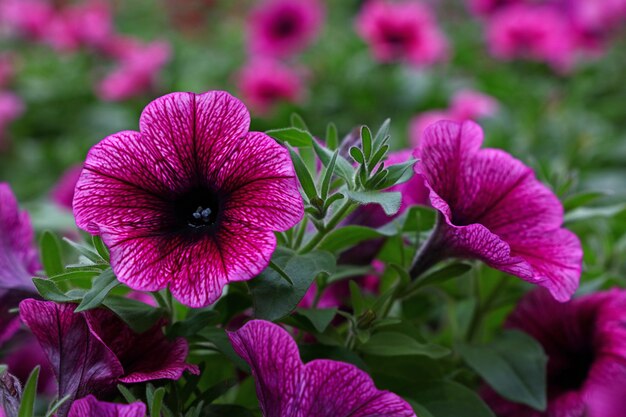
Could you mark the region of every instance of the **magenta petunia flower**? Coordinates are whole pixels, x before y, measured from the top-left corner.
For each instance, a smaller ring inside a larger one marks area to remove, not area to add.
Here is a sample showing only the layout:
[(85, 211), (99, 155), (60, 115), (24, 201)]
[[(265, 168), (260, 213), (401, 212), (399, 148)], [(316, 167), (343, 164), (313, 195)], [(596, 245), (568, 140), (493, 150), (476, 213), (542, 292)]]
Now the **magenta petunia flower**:
[(155, 85), (158, 75), (161, 70), (170, 59), (171, 51), (170, 45), (166, 42), (156, 41), (145, 45), (138, 42), (134, 42), (125, 38), (116, 38), (120, 41), (106, 46), (108, 52), (119, 58), (118, 66), (96, 86), (96, 91), (100, 98), (107, 101), (119, 101), (128, 99), (147, 92)]
[(0, 23), (6, 24), (8, 28), (18, 34), (34, 40), (41, 40), (48, 30), (50, 21), (54, 18), (54, 10), (52, 6), (49, 2), (41, 0), (4, 0), (0, 2)]
[(107, 137), (90, 150), (77, 186), (74, 201), (74, 213), (79, 227), (93, 234), (100, 235), (110, 250), (112, 267), (119, 280), (135, 290), (154, 291), (168, 286), (174, 296), (184, 304), (194, 307), (204, 306), (218, 299), (228, 282), (249, 280), (259, 274), (268, 264), (276, 244), (275, 231), (287, 230), (301, 220), (304, 210), (294, 171), (288, 152), (264, 133), (249, 131), (250, 116), (244, 104), (226, 92), (212, 91), (203, 94), (173, 93), (157, 99), (146, 107), (140, 118), (140, 132), (126, 131)]
[(72, 210), (72, 206), (74, 195), (76, 185), (82, 171), (82, 163), (71, 167), (66, 170), (51, 191), (50, 194), (52, 201), (61, 207)]
[[(117, 383), (135, 383), (161, 379), (179, 380), (185, 370), (196, 374), (199, 369), (194, 365), (185, 363), (188, 351), (188, 344), (184, 339), (178, 338), (171, 341), (166, 338), (161, 329), (163, 323), (157, 323), (152, 329), (140, 334), (135, 333), (120, 319), (109, 310), (99, 309), (75, 313), (76, 304), (59, 304), (51, 302), (28, 299), (20, 303), (20, 316), (38, 340), (47, 356), (59, 385), (59, 397), (70, 395), (72, 400), (84, 397), (89, 394), (104, 395), (114, 389)], [(68, 411), (69, 404), (63, 410)]]
[(73, 403), (69, 413), (69, 417), (144, 417), (146, 413), (146, 406), (141, 402), (136, 402), (129, 404), (121, 404), (98, 401), (95, 397), (90, 395)]
[(519, 4), (507, 7), (499, 11), (490, 18), (488, 24), (487, 34), (490, 51), (495, 57), (506, 60), (517, 58), (529, 59), (547, 63), (559, 71), (568, 71), (573, 64), (576, 52), (577, 35), (571, 26), (566, 14), (551, 6), (540, 6)]
[(8, 311), (18, 306), (20, 300), (37, 294), (31, 279), (41, 268), (36, 247), (34, 241), (34, 234), (28, 213), (19, 209), (17, 201), (11, 189), (7, 183), (0, 183), (0, 344), (11, 338), (19, 328), (19, 316)]
[(257, 112), (261, 114), (267, 113), (276, 105), (281, 102), (285, 102), (296, 103), (302, 100), (304, 96), (304, 88), (302, 78), (298, 71), (291, 68), (275, 60), (256, 58), (244, 66), (239, 72), (237, 76), (237, 81), (238, 89), (241, 93), (244, 100)]
[(403, 61), (417, 67), (422, 67), (431, 65), (446, 59), (448, 54), (448, 46), (446, 38), (439, 28), (432, 12), (426, 5), (415, 0), (404, 0), (396, 2), (391, 2), (387, 0), (370, 0), (364, 6), (357, 17), (356, 24), (357, 32), (369, 45), (375, 58), (381, 62)]
[(416, 148), (419, 144), (426, 128), (437, 122), (446, 120), (457, 121), (454, 115), (448, 110), (430, 110), (421, 113), (411, 119), (409, 123), (409, 141), (412, 146)]
[(456, 120), (461, 121), (482, 119), (480, 118), (490, 117), (497, 113), (499, 106), (497, 100), (490, 96), (475, 90), (467, 89), (462, 89), (455, 93), (451, 100), (450, 106), (450, 110)]
[(553, 300), (545, 290), (537, 289), (526, 296), (507, 320), (506, 327), (523, 331), (535, 338), (542, 346), (548, 357), (547, 373), (548, 405), (546, 412), (535, 411), (526, 406), (509, 402), (490, 389), (484, 390), (483, 395), (499, 417), (618, 417), (623, 415), (626, 393), (626, 291), (616, 289), (581, 297), (566, 303), (559, 303)]
[(261, 3), (251, 14), (248, 21), (248, 29), (249, 47), (252, 53), (266, 56), (283, 57), (300, 51), (310, 45), (319, 32), (322, 25), (324, 12), (322, 4), (319, 0), (268, 0)]
[(477, 14), (489, 14), (507, 5), (518, 3), (523, 3), (525, 0), (467, 0), (468, 5), (472, 11)]
[(228, 334), (235, 351), (250, 365), (256, 384), (257, 394), (264, 417), (287, 417), (296, 416), (321, 417), (416, 417), (409, 404), (395, 394), (377, 389), (369, 375), (350, 364), (328, 360), (315, 360), (305, 365), (301, 361), (296, 343), (286, 331), (273, 323), (260, 320), (253, 320), (237, 331)]
[(415, 276), (445, 257), (478, 258), (492, 267), (519, 277), (531, 283), (547, 288), (557, 300), (566, 302), (577, 289), (581, 271), (582, 247), (576, 235), (561, 227), (563, 220), (563, 208), (555, 194), (536, 179), (532, 170), (506, 152), (494, 149), (480, 149), (483, 138), (482, 128), (472, 122), (457, 123), (444, 121), (435, 124), (426, 129), (415, 155), (419, 161), (415, 171), (423, 177), (430, 192), (430, 204), (440, 212), (440, 220), (431, 238), (416, 260), (411, 274)]

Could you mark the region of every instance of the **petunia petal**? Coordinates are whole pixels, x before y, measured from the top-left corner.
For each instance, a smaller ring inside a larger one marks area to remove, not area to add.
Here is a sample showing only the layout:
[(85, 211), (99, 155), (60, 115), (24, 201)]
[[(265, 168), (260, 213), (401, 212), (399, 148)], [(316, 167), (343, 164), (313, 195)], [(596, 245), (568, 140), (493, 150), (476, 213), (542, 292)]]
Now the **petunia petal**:
[(287, 417), (296, 408), (301, 399), (299, 390), (304, 366), (300, 360), (297, 346), (288, 333), (278, 326), (268, 322), (257, 320), (249, 322), (236, 332), (229, 332), (228, 335), (235, 351), (249, 364), (255, 380), (258, 399), (264, 416), (281, 417)]
[[(243, 103), (225, 91), (211, 91), (200, 95), (189, 93), (172, 93), (156, 99), (145, 108), (140, 118), (140, 129), (145, 141), (153, 144), (174, 172), (178, 172), (181, 178), (188, 180), (210, 179), (214, 173), (224, 162), (224, 155), (219, 148), (230, 146), (231, 142), (241, 138), (248, 132), (250, 121), (249, 114)], [(199, 184), (186, 184), (190, 186)]]
[(301, 361), (296, 343), (286, 331), (272, 323), (253, 319), (237, 332), (229, 333), (234, 349), (250, 366), (256, 382), (257, 392), (264, 416), (279, 417), (301, 416), (314, 417), (415, 417), (412, 408), (398, 396), (389, 392), (377, 390), (371, 378), (364, 372), (349, 364), (327, 360), (316, 360), (304, 366)]
[(172, 194), (171, 188), (180, 186), (185, 180), (179, 177), (153, 146), (143, 140), (139, 133), (127, 131), (110, 136), (94, 146), (89, 152), (76, 187), (73, 204), (74, 213), (78, 227), (93, 234), (102, 234), (102, 228), (125, 227), (128, 232), (133, 231), (134, 235), (146, 234), (161, 227), (166, 227), (172, 220), (167, 214), (167, 197)]
[[(245, 138), (241, 139), (237, 147), (230, 149), (230, 157), (217, 172), (217, 182), (228, 195), (224, 214), (230, 218), (267, 229), (278, 231), (287, 230), (302, 219), (304, 207), (302, 198), (299, 192), (294, 169), (288, 151), (262, 132), (250, 132)], [(236, 163), (242, 159), (244, 152), (247, 163)]]
[(136, 402), (129, 404), (120, 404), (98, 401), (94, 396), (90, 395), (73, 403), (69, 413), (69, 417), (144, 417), (146, 413), (146, 406), (141, 402)]
[(70, 304), (58, 304), (51, 302), (29, 299), (20, 302), (20, 316), (36, 337), (47, 356), (59, 385), (58, 393), (60, 398), (69, 395), (71, 399), (63, 405), (59, 411), (60, 416), (67, 415), (70, 403), (76, 398), (80, 398), (90, 393), (104, 394), (114, 387), (118, 378), (123, 374), (123, 369), (117, 358), (104, 344), (92, 337), (83, 315), (73, 313), (76, 305)]

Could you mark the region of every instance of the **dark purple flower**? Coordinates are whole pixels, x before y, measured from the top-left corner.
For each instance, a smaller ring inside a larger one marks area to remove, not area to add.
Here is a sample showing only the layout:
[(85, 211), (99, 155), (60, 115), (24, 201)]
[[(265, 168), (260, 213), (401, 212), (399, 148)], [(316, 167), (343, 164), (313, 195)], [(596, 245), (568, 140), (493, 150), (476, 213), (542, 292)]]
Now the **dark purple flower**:
[[(99, 309), (75, 313), (76, 304), (64, 304), (30, 299), (20, 302), (20, 316), (38, 340), (47, 356), (59, 385), (59, 397), (70, 395), (72, 401), (90, 394), (102, 396), (114, 389), (117, 383), (135, 383), (161, 379), (179, 379), (184, 371), (198, 372), (197, 366), (184, 363), (189, 349), (187, 343), (182, 337), (169, 342), (161, 330), (162, 323), (155, 325), (152, 329), (140, 334), (135, 333), (120, 319), (109, 310)], [(59, 414), (66, 415), (69, 408), (69, 401)]]
[(146, 406), (141, 402), (135, 402), (127, 405), (98, 401), (95, 397), (90, 395), (73, 403), (69, 413), (69, 417), (144, 417), (146, 413)]
[(483, 395), (499, 417), (618, 417), (623, 415), (626, 395), (626, 291), (616, 289), (581, 297), (566, 303), (557, 303), (544, 289), (537, 289), (526, 296), (507, 320), (506, 327), (523, 331), (535, 338), (542, 346), (548, 357), (547, 379), (548, 391), (548, 406), (545, 412), (534, 411), (523, 405), (510, 403), (488, 388)]
[(7, 183), (0, 183), (0, 344), (6, 341), (18, 330), (20, 325), (18, 316), (9, 312), (9, 310), (16, 307), (22, 299), (34, 296), (36, 292), (31, 279), (41, 267), (38, 257), (38, 253), (34, 243), (34, 234), (28, 213), (19, 209), (17, 201), (11, 189)]
[(0, 362), (6, 364), (10, 373), (14, 375), (23, 384), (25, 384), (32, 370), (37, 366), (41, 366), (38, 384), (38, 392), (48, 394), (52, 396), (56, 393), (56, 384), (54, 375), (48, 365), (48, 361), (46, 355), (39, 344), (36, 338), (29, 332), (24, 330), (17, 333), (3, 348), (3, 355)]
[(288, 417), (295, 416), (320, 417), (416, 417), (409, 404), (395, 394), (377, 389), (369, 375), (350, 364), (328, 360), (315, 360), (306, 364), (302, 363), (296, 343), (286, 331), (273, 323), (260, 320), (253, 320), (237, 331), (228, 334), (235, 351), (250, 365), (256, 384), (257, 394), (264, 417)]
[(411, 272), (414, 277), (439, 260), (448, 257), (478, 258), (492, 267), (519, 277), (531, 283), (547, 288), (557, 300), (566, 302), (577, 289), (581, 271), (582, 249), (577, 236), (562, 227), (563, 219), (563, 207), (552, 191), (537, 180), (531, 169), (504, 151), (493, 149), (480, 149), (483, 138), (482, 128), (471, 121), (461, 123), (442, 121), (429, 126), (423, 135), (420, 147), (414, 152), (418, 162), (416, 172), (423, 177), (430, 192), (430, 203), (440, 214), (438, 223), (429, 241), (420, 252)]
[(184, 304), (194, 307), (204, 306), (217, 300), (228, 282), (249, 280), (266, 268), (276, 245), (275, 231), (287, 230), (303, 217), (303, 204), (288, 152), (264, 133), (249, 131), (250, 116), (243, 103), (225, 92), (213, 91), (203, 94), (175, 93), (159, 98), (147, 106), (140, 119), (140, 132), (126, 131), (107, 137), (90, 150), (77, 186), (74, 201), (74, 213), (79, 227), (93, 234), (100, 235), (110, 250), (112, 267), (118, 279), (137, 291), (155, 291), (169, 286), (174, 296)]
[(314, 39), (318, 33), (322, 24), (324, 11), (322, 5), (319, 0), (267, 0), (258, 6), (249, 17), (248, 29), (250, 50), (255, 54), (267, 56), (283, 57), (300, 51), (308, 46)]

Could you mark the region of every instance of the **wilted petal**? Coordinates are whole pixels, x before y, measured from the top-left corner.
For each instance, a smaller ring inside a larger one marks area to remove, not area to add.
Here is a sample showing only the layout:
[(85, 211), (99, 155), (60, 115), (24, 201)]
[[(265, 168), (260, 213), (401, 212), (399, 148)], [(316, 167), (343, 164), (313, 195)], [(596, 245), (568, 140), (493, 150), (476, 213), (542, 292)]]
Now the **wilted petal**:
[(188, 353), (188, 343), (180, 337), (170, 342), (161, 331), (162, 323), (159, 323), (145, 332), (140, 334), (134, 332), (109, 310), (97, 309), (83, 313), (91, 334), (104, 343), (115, 355), (123, 367), (124, 375), (119, 378), (120, 382), (128, 383), (141, 382), (159, 379), (169, 379), (178, 380), (186, 369), (196, 373), (197, 367), (184, 363)]
[(317, 360), (305, 365), (301, 361), (296, 343), (287, 332), (278, 326), (267, 321), (253, 320), (236, 332), (228, 333), (235, 351), (250, 365), (256, 384), (259, 401), (264, 415), (274, 417), (306, 416), (311, 417), (415, 417), (414, 413), (409, 405), (394, 393), (377, 390), (369, 376), (365, 373), (352, 365), (340, 362), (325, 360)]
[(126, 405), (127, 404), (120, 404), (98, 401), (94, 396), (90, 395), (73, 403), (68, 417), (144, 417), (146, 413), (146, 406), (141, 402), (137, 402)]
[(38, 340), (47, 356), (59, 385), (58, 393), (59, 399), (69, 394), (70, 400), (63, 405), (59, 411), (60, 416), (67, 415), (70, 403), (76, 398), (80, 398), (90, 393), (106, 393), (114, 387), (119, 377), (123, 375), (123, 369), (119, 361), (111, 351), (100, 341), (93, 337), (82, 314), (74, 314), (75, 304), (57, 304), (53, 302), (39, 301), (29, 299), (20, 302), (20, 315)]

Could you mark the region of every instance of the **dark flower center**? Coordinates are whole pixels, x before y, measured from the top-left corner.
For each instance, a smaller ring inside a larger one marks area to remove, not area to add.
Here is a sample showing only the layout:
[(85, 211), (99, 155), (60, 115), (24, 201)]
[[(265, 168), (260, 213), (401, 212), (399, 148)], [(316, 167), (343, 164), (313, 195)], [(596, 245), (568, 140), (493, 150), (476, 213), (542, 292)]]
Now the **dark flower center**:
[(295, 33), (297, 29), (297, 25), (296, 18), (291, 14), (286, 13), (279, 15), (272, 26), (272, 33), (278, 38), (285, 38), (289, 37)]
[(209, 228), (217, 223), (220, 212), (220, 201), (217, 194), (208, 188), (202, 187), (197, 187), (181, 195), (173, 204), (173, 209), (176, 223), (178, 227), (183, 229), (200, 230)]
[(576, 352), (571, 352), (567, 355), (568, 359), (560, 369), (555, 369), (551, 373), (549, 363), (548, 382), (548, 386), (552, 388), (552, 394), (557, 395), (564, 392), (579, 390), (583, 385), (587, 379), (590, 370), (594, 361), (594, 351), (590, 348)]

